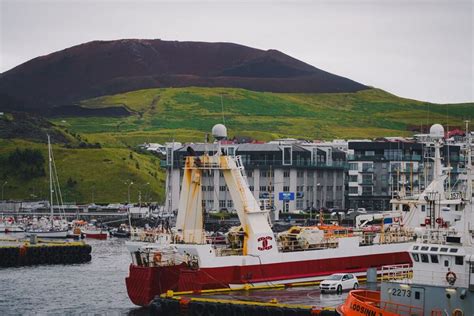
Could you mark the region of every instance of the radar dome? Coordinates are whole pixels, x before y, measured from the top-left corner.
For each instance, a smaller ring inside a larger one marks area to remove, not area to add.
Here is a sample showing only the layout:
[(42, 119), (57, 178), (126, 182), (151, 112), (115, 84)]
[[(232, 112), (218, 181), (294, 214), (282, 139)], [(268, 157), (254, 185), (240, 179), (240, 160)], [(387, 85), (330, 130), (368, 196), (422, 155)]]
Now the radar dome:
[(220, 140), (227, 138), (227, 131), (226, 127), (222, 124), (217, 124), (213, 126), (212, 130), (212, 134), (215, 139)]
[(444, 137), (444, 129), (442, 125), (438, 124), (435, 124), (430, 127), (430, 135), (431, 137), (442, 138)]

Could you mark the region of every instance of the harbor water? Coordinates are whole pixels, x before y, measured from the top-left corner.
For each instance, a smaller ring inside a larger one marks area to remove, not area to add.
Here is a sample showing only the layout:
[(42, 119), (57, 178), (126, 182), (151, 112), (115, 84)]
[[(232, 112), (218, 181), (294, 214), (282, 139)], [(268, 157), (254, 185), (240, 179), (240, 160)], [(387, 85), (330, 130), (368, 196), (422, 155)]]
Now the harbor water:
[(148, 310), (134, 306), (128, 298), (125, 285), (125, 278), (128, 274), (130, 259), (123, 240), (119, 239), (111, 239), (106, 241), (94, 240), (86, 240), (92, 247), (92, 262), (84, 264), (31, 266), (12, 268), (0, 268), (0, 315), (148, 315)]
[[(124, 239), (111, 238), (107, 240), (99, 240), (89, 239), (85, 241), (92, 246), (92, 261), (84, 264), (56, 265), (44, 265), (9, 268), (0, 268), (0, 315), (138, 315), (149, 315), (150, 311), (145, 308), (135, 306), (128, 298), (125, 283), (125, 278), (128, 274), (128, 268), (131, 260), (126, 248)], [(283, 290), (267, 290), (235, 292), (219, 295), (206, 295), (213, 298), (267, 302), (275, 298), (282, 303), (312, 305), (324, 307), (335, 307), (342, 303), (347, 296), (347, 292), (340, 294), (321, 294), (318, 288), (314, 287), (300, 287)], [(0, 233), (0, 239), (5, 236)]]

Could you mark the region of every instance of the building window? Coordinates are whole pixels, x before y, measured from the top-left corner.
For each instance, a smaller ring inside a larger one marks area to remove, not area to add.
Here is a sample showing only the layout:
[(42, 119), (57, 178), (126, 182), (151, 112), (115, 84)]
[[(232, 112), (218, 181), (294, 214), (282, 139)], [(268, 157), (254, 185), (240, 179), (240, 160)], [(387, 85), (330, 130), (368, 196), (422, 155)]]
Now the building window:
[(254, 191), (254, 186), (249, 186), (250, 191), (254, 192), (252, 191)]
[(225, 208), (226, 207), (226, 203), (225, 202), (227, 201), (223, 200), (219, 200), (219, 207), (221, 208)]
[(358, 170), (358, 164), (356, 163), (349, 163), (349, 166), (350, 170)]
[(274, 190), (274, 186), (268, 186), (267, 189), (269, 192), (273, 192)]
[(227, 207), (232, 208), (233, 206), (233, 201), (232, 200), (228, 200), (227, 203)]
[(283, 165), (291, 165), (292, 163), (292, 148), (290, 147), (284, 147), (283, 150)]
[(340, 186), (336, 186), (336, 191), (342, 191), (342, 188), (344, 187)]
[(357, 182), (358, 180), (358, 176), (356, 175), (349, 175), (349, 182)]
[(356, 187), (349, 187), (349, 194), (358, 194), (358, 188)]
[(214, 191), (214, 186), (211, 186), (211, 185), (207, 187), (207, 191), (211, 192)]
[(267, 177), (267, 172), (265, 170), (261, 170), (260, 173), (260, 177)]
[(333, 190), (333, 186), (332, 185), (328, 185), (327, 187), (327, 191), (330, 192), (334, 191)]
[(296, 207), (299, 209), (303, 208), (303, 200), (301, 199), (297, 199), (296, 202)]
[(220, 177), (224, 177), (223, 172), (221, 171), (219, 171), (219, 175)]
[(264, 192), (265, 190), (266, 192), (266, 186), (260, 186), (260, 191)]
[(227, 186), (223, 185), (225, 186), (220, 186), (219, 189), (219, 191), (223, 192), (227, 190)]
[(304, 175), (304, 171), (300, 170), (297, 171), (297, 176), (298, 178), (302, 178)]
[(373, 193), (373, 188), (370, 186), (363, 186), (362, 189), (362, 194), (365, 195), (372, 195)]
[(365, 155), (368, 156), (375, 156), (375, 151), (365, 151)]
[(289, 186), (283, 186), (283, 191), (285, 192), (289, 192), (290, 191)]
[(208, 206), (211, 210), (214, 206), (214, 201), (212, 200), (208, 200), (207, 203)]
[(248, 177), (252, 177), (253, 176), (253, 172), (254, 171), (250, 170), (246, 172), (247, 176)]
[(290, 171), (289, 170), (285, 170), (283, 173), (283, 176), (286, 178), (290, 177)]
[(207, 207), (206, 206), (206, 201), (204, 200), (201, 201), (202, 207), (203, 208)]

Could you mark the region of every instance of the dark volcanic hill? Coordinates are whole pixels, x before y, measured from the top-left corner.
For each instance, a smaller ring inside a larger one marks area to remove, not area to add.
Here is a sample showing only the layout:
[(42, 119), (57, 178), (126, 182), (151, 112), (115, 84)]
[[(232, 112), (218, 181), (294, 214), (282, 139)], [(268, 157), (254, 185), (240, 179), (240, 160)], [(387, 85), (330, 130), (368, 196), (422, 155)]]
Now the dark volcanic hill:
[(306, 93), (337, 92), (354, 92), (368, 88), (366, 86), (345, 78), (331, 74), (295, 59), (276, 50), (261, 50), (230, 43), (178, 42), (173, 41), (128, 39), (112, 41), (95, 41), (76, 46), (31, 60), (0, 75), (0, 109), (20, 109), (42, 111), (58, 106), (70, 105), (87, 98), (153, 87), (180, 87), (191, 86), (214, 87), (235, 87), (258, 91)]

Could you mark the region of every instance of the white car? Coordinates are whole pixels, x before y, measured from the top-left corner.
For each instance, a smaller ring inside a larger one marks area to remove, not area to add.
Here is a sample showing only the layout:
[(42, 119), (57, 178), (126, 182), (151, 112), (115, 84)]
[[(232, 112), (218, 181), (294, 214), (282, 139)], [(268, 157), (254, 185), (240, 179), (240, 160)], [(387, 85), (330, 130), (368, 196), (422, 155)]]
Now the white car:
[(325, 279), (326, 280), (321, 281), (320, 286), (321, 293), (329, 292), (333, 292), (340, 293), (345, 290), (356, 289), (358, 288), (359, 284), (357, 277), (355, 275), (351, 274), (337, 273), (339, 274), (334, 274)]

